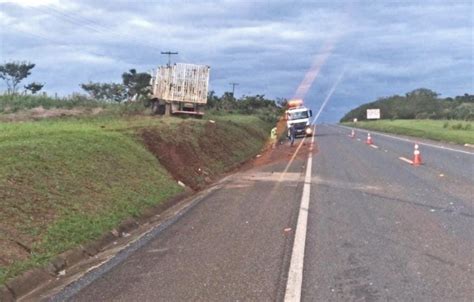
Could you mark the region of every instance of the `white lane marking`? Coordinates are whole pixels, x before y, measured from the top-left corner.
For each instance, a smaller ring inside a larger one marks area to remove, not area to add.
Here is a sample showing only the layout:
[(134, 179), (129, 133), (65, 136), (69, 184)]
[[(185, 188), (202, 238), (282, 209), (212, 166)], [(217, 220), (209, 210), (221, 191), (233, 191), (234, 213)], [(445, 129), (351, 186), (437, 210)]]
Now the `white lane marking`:
[(361, 141), (361, 139), (359, 138), (357, 138), (357, 141)]
[[(472, 155), (474, 155), (474, 152), (472, 152), (456, 149), (428, 143), (422, 142), (417, 142), (416, 140), (412, 140), (399, 137), (390, 135), (375, 131), (370, 131), (371, 134), (375, 133), (375, 134), (386, 137), (394, 139), (411, 143), (417, 143), (420, 145), (436, 148), (443, 150), (451, 151), (456, 152)], [(368, 130), (358, 128), (354, 128), (340, 125), (329, 125), (331, 126), (340, 127), (348, 129), (357, 129), (363, 132), (368, 132)]]
[(379, 147), (375, 145), (372, 144), (369, 146), (375, 149), (378, 149)]
[(413, 161), (404, 157), (399, 157), (399, 159), (410, 164), (413, 164)]
[[(289, 269), (284, 301), (287, 302), (300, 302), (302, 289), (303, 275), (304, 257), (307, 229), (307, 224), (310, 198), (310, 194), (312, 175), (312, 152), (309, 152), (306, 169), (305, 179), (296, 228), (293, 248), (292, 251), (290, 265)], [(314, 136), (312, 136), (311, 143), (312, 147), (314, 144)]]

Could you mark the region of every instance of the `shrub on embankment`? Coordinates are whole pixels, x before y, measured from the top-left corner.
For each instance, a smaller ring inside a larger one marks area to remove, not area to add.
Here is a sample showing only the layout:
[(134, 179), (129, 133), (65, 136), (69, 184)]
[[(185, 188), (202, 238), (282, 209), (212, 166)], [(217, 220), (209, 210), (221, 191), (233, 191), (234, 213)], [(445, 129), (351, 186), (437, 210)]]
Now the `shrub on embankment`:
[[(98, 237), (106, 231), (115, 227), (125, 218), (139, 215), (145, 208), (158, 204), (182, 191), (176, 180), (198, 189), (257, 153), (263, 145), (271, 125), (254, 116), (223, 116), (215, 118), (215, 124), (205, 120), (166, 118), (155, 118), (146, 116), (116, 117), (107, 117), (57, 119), (18, 123), (0, 123), (0, 284), (23, 271), (36, 266), (40, 266), (59, 253)], [(163, 166), (170, 168), (169, 173)]]

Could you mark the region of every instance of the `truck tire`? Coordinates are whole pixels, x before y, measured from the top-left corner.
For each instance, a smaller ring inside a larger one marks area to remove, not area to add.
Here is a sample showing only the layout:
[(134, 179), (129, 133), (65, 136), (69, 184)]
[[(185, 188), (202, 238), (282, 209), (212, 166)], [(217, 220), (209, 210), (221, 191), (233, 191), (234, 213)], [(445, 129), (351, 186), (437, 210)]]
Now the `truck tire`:
[(166, 103), (165, 106), (165, 116), (170, 116), (172, 112), (171, 111), (171, 105), (170, 103)]

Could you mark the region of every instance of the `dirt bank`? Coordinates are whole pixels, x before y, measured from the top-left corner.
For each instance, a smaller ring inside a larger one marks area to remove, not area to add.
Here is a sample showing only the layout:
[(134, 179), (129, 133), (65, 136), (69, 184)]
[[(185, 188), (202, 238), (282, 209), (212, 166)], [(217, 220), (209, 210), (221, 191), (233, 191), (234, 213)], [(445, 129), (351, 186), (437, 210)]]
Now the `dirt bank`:
[(207, 122), (203, 127), (197, 122), (188, 122), (177, 125), (168, 125), (158, 128), (149, 128), (141, 130), (140, 134), (145, 145), (176, 180), (180, 181), (195, 190), (199, 190), (214, 181), (222, 174), (236, 168), (249, 159), (257, 155), (262, 149), (267, 139), (268, 134), (266, 130), (248, 126), (230, 121)]

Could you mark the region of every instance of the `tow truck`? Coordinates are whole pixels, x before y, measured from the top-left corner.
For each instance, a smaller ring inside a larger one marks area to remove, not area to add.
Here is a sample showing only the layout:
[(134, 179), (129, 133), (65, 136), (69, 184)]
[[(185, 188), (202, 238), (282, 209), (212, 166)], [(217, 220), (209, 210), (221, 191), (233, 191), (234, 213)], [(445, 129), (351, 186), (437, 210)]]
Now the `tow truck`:
[(310, 124), (310, 118), (312, 115), (312, 110), (306, 108), (303, 104), (303, 100), (297, 99), (288, 101), (288, 108), (285, 112), (285, 116), (287, 129), (287, 134), (289, 138), (290, 134), (290, 126), (293, 125), (295, 129), (295, 136), (313, 136), (313, 129)]

